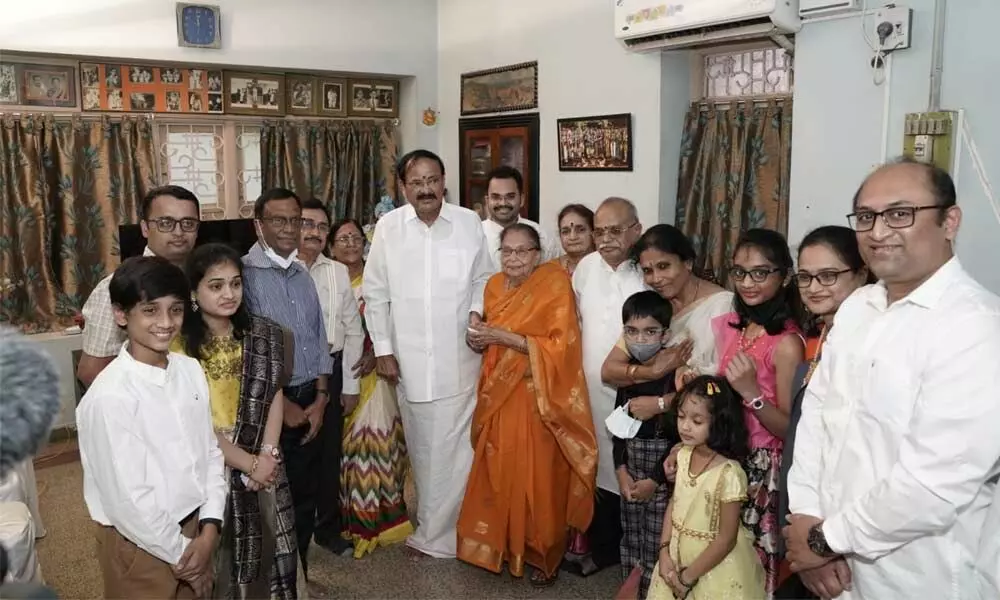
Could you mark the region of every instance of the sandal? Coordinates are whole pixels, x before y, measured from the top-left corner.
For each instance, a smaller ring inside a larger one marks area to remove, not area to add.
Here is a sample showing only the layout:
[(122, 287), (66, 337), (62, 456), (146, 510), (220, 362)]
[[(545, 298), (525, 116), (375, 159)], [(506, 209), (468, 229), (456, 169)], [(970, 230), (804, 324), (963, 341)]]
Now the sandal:
[(529, 578), (531, 585), (536, 588), (545, 588), (551, 586), (557, 581), (558, 573), (554, 574), (550, 577), (547, 577), (542, 570), (535, 568)]

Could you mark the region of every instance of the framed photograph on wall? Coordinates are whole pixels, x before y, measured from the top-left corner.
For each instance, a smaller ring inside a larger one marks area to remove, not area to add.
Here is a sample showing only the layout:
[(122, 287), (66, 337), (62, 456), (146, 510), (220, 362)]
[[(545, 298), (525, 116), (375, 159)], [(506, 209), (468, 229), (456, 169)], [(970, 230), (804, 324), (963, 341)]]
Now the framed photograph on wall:
[(317, 100), (318, 83), (316, 77), (308, 76), (290, 75), (286, 77), (287, 95), (287, 114), (294, 115), (311, 116), (317, 114)]
[(348, 80), (349, 92), (348, 114), (352, 116), (362, 116), (369, 117), (374, 115), (374, 89), (371, 80), (352, 80)]
[(394, 118), (398, 116), (399, 112), (398, 100), (399, 98), (399, 81), (383, 80), (385, 81), (372, 81), (373, 88), (372, 93), (373, 111), (375, 115), (381, 117)]
[(19, 103), (23, 105), (68, 108), (77, 108), (76, 89), (76, 68), (72, 66), (40, 64), (19, 64), (14, 64), (14, 71), (20, 83), (19, 88)]
[(240, 73), (224, 71), (225, 107), (225, 113), (264, 116), (281, 116), (285, 114), (285, 100), (284, 75)]
[(631, 119), (631, 113), (586, 117), (557, 119), (558, 158), (560, 171), (633, 171), (633, 151)]
[(320, 116), (335, 117), (346, 117), (348, 113), (346, 99), (347, 101), (347, 80), (339, 78), (320, 78), (318, 81), (318, 88), (319, 98), (318, 107)]
[(538, 62), (528, 62), (485, 70), (461, 74), (461, 116), (532, 109), (538, 107)]
[(9, 63), (0, 63), (0, 104), (11, 104), (15, 105), (20, 103), (20, 90), (19, 79), (17, 74), (16, 65)]

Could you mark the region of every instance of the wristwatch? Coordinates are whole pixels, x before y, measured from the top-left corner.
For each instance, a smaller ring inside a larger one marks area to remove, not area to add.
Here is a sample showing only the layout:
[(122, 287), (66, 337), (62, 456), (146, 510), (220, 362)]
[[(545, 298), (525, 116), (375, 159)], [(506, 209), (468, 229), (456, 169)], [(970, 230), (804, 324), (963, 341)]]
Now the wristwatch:
[(807, 544), (810, 550), (815, 554), (823, 558), (830, 558), (838, 554), (832, 550), (828, 544), (822, 528), (822, 523), (818, 523), (809, 530), (807, 537)]
[(748, 401), (744, 401), (744, 406), (751, 409), (755, 411), (762, 409), (764, 405), (763, 396), (758, 396)]

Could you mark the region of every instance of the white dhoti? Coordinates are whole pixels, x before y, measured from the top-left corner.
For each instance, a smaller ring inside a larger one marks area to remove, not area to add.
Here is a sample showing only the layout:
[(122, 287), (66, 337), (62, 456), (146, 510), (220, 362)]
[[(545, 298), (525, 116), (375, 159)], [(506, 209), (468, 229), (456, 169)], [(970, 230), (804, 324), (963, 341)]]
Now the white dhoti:
[(473, 459), (473, 448), (471, 442), (471, 425), (476, 403), (476, 387), (460, 395), (424, 402), (411, 402), (406, 399), (404, 385), (397, 386), (398, 401), (412, 471), (418, 499), (417, 528), (407, 541), (407, 545), (427, 555), (438, 558), (452, 558), (456, 557), (457, 537), (456, 527)]

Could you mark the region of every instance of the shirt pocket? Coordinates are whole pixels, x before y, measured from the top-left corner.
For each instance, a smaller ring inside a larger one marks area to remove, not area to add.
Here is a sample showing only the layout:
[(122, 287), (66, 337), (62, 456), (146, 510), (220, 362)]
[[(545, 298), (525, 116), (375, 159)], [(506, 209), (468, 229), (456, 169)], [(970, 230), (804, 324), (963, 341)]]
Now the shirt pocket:
[(461, 250), (455, 249), (440, 249), (436, 254), (437, 266), (436, 264), (440, 284), (453, 290), (462, 289), (468, 284), (468, 276), (470, 259), (467, 253)]
[(864, 386), (858, 399), (858, 417), (873, 426), (891, 432), (900, 433), (906, 428), (912, 416), (919, 389), (919, 383), (916, 371), (911, 367), (897, 360), (883, 360), (875, 358), (869, 361)]

